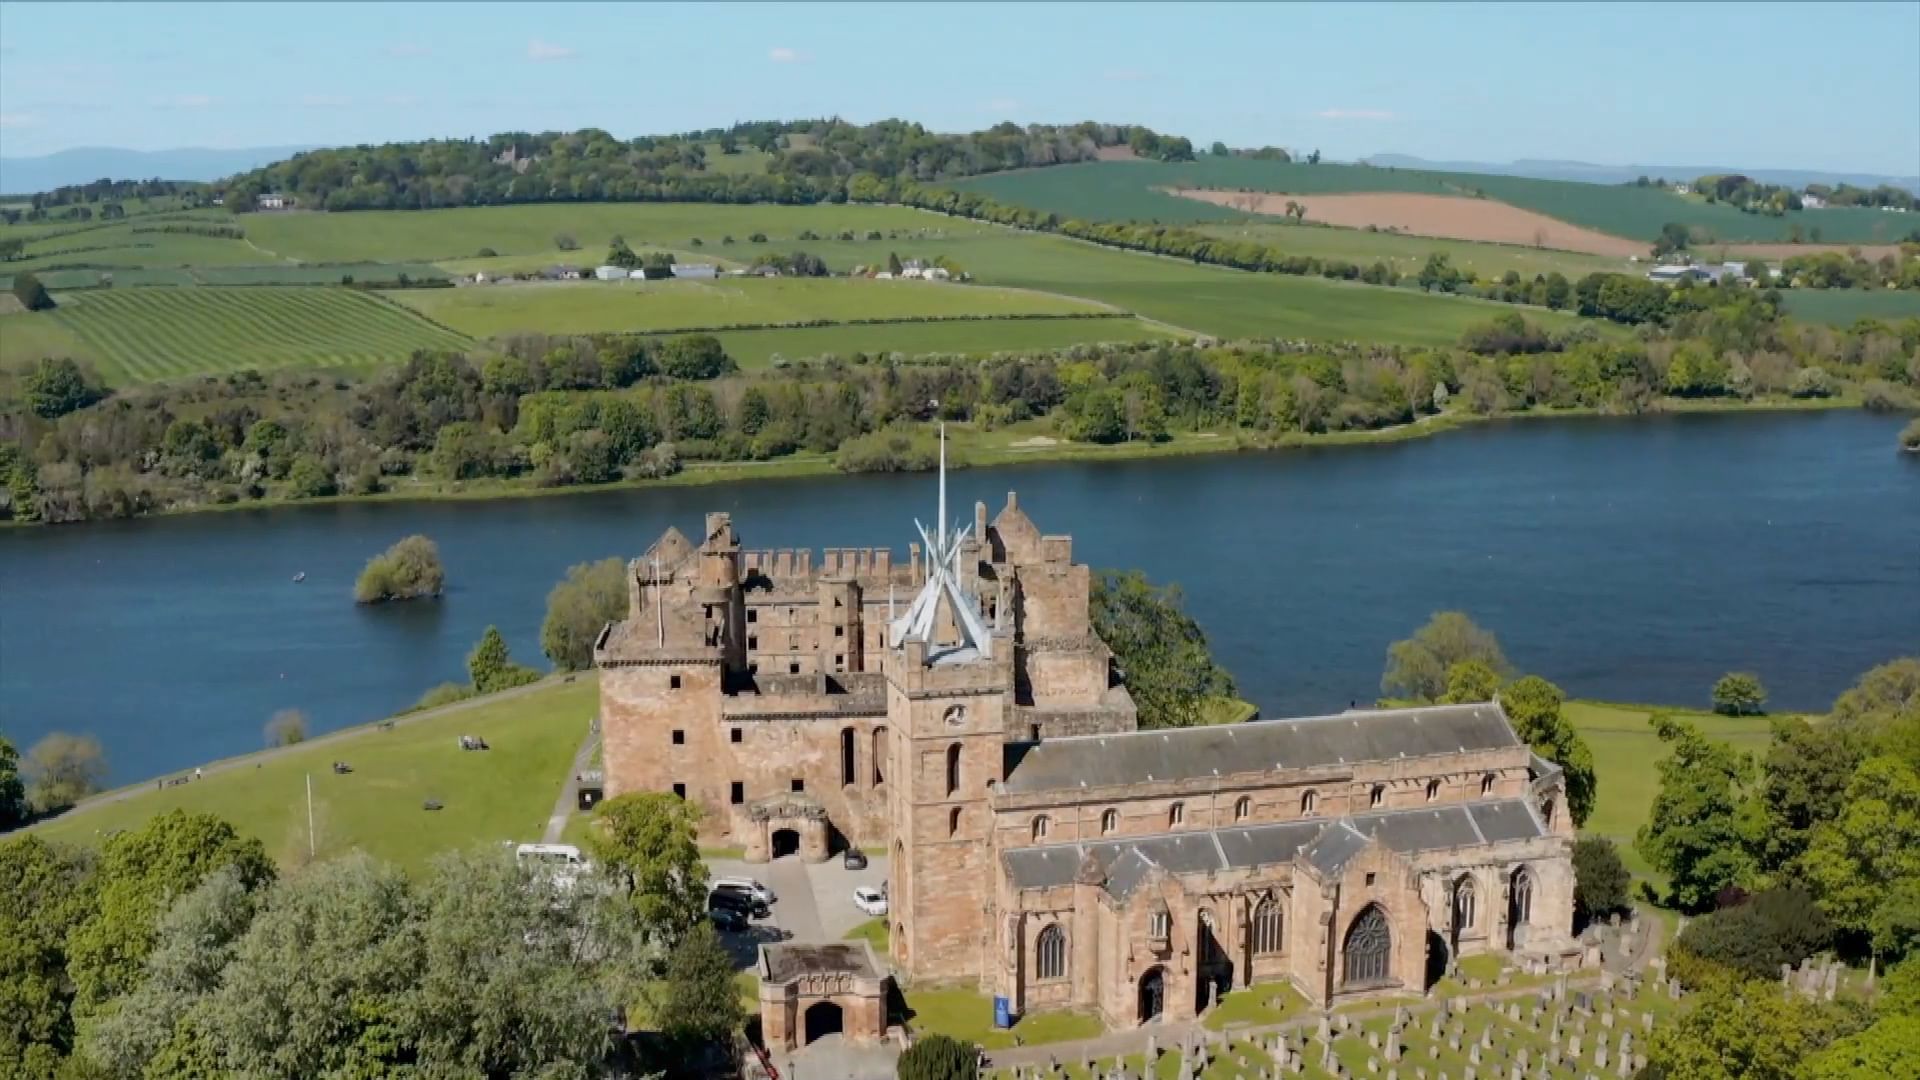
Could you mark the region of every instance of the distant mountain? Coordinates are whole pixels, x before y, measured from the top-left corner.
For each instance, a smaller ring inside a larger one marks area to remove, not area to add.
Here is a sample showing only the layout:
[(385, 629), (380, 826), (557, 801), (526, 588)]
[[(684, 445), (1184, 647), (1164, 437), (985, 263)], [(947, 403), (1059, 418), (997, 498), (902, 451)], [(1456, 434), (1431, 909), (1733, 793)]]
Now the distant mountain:
[(1764, 182), (1801, 188), (1810, 183), (1836, 184), (1841, 182), (1868, 188), (1888, 184), (1920, 193), (1920, 176), (1897, 177), (1868, 174), (1779, 169), (1757, 169), (1720, 166), (1637, 165), (1613, 166), (1574, 161), (1525, 159), (1503, 164), (1459, 161), (1435, 161), (1402, 154), (1377, 154), (1362, 160), (1373, 166), (1523, 177), (1605, 184), (1629, 183), (1641, 176), (1690, 181), (1704, 175), (1736, 173)]
[(0, 193), (19, 195), (45, 191), (65, 185), (84, 183), (104, 178), (119, 180), (156, 178), (179, 181), (212, 181), (278, 161), (314, 146), (276, 146), (233, 149), (186, 148), (155, 151), (141, 151), (112, 148), (76, 148), (38, 157), (0, 157)]

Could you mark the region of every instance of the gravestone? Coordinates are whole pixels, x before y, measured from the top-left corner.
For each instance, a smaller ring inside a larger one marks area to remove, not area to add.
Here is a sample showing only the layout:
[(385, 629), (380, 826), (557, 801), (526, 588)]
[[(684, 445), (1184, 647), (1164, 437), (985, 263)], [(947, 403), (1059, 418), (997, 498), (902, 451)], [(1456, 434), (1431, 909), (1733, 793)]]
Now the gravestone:
[(1594, 1052), (1594, 1063), (1596, 1068), (1603, 1069), (1606, 1067), (1608, 1054), (1606, 1045), (1604, 1041), (1601, 1041), (1596, 1044)]

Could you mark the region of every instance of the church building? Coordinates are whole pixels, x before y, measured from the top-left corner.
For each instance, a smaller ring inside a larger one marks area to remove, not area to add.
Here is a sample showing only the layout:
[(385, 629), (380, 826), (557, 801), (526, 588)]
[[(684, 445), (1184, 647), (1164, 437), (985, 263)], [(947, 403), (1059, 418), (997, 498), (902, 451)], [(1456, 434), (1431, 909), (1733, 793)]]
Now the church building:
[(817, 862), (846, 845), (889, 854), (890, 965), (913, 982), (960, 982), (1009, 998), (1015, 1011), (1092, 1008), (1115, 1027), (1200, 1015), (1233, 989), (1284, 979), (1320, 1006), (1360, 996), (1421, 993), (1460, 956), (1492, 951), (1555, 968), (1575, 963), (1571, 822), (1561, 772), (1518, 738), (1498, 702), (1374, 710), (1174, 730), (1142, 730), (1122, 672), (1090, 623), (1090, 568), (1074, 561), (1070, 537), (1042, 534), (1012, 494), (991, 521), (983, 503), (963, 527), (947, 522), (943, 466), (937, 518), (900, 561), (887, 549), (745, 550), (727, 513), (709, 514), (697, 540), (670, 529), (630, 566), (628, 618), (608, 626), (597, 643), (607, 795), (669, 790), (702, 808), (702, 842), (743, 848), (751, 860), (794, 855)]

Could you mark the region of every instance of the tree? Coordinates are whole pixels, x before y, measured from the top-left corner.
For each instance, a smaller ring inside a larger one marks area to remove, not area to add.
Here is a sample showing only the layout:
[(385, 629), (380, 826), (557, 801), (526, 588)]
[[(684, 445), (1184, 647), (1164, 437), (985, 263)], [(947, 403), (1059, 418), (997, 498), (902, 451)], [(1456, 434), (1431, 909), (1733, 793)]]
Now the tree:
[(896, 1073), (898, 1080), (974, 1080), (978, 1075), (978, 1050), (974, 1045), (949, 1036), (936, 1034), (919, 1039), (901, 1055), (897, 1062)]
[(29, 408), (37, 415), (50, 420), (95, 403), (107, 396), (104, 388), (86, 375), (75, 361), (65, 358), (42, 358), (24, 378), (23, 383)]
[(53, 732), (43, 737), (29, 751), (25, 768), (30, 798), (34, 807), (43, 813), (66, 808), (99, 790), (106, 775), (104, 753), (98, 740), (90, 735), (77, 736), (60, 732)]
[(473, 686), (478, 693), (485, 694), (531, 683), (539, 678), (539, 673), (512, 662), (507, 645), (497, 626), (489, 625), (480, 640), (468, 655), (467, 664)]
[(140, 829), (115, 835), (107, 841), (99, 863), (99, 906), (71, 935), (69, 969), (76, 988), (77, 1007), (84, 1011), (95, 1010), (144, 982), (146, 961), (156, 942), (159, 918), (174, 900), (195, 889), (214, 872), (230, 866), (246, 889), (256, 889), (274, 880), (274, 868), (258, 838), (240, 836), (229, 823), (209, 814), (191, 814), (177, 809), (152, 819)]
[(1575, 891), (1575, 915), (1583, 922), (1591, 922), (1624, 910), (1629, 906), (1631, 876), (1613, 842), (1607, 837), (1588, 835), (1577, 839), (1571, 857), (1576, 880)]
[(1438, 699), (1443, 703), (1470, 703), (1491, 701), (1499, 688), (1500, 676), (1486, 663), (1477, 659), (1468, 659), (1453, 663), (1446, 670), (1446, 692)]
[(1212, 156), (1221, 157), (1229, 156), (1229, 150), (1224, 142), (1216, 140), (1211, 146), (1209, 151)]
[(1565, 696), (1557, 686), (1536, 676), (1527, 676), (1512, 683), (1501, 693), (1501, 703), (1513, 724), (1515, 732), (1544, 757), (1562, 767), (1566, 786), (1568, 811), (1576, 828), (1585, 824), (1597, 801), (1597, 774), (1592, 753), (1576, 729), (1560, 712)]
[(594, 643), (607, 624), (626, 616), (628, 603), (626, 564), (616, 556), (591, 563), (578, 564), (569, 568), (566, 578), (550, 591), (541, 630), (542, 650), (557, 669), (565, 671), (583, 670), (592, 667)]
[(0, 833), (24, 823), (29, 815), (29, 805), (26, 798), (24, 785), (20, 777), (18, 752), (11, 741), (0, 734)]
[(1655, 1080), (1797, 1080), (1800, 1065), (1808, 1054), (1824, 1046), (1844, 1017), (1831, 1003), (1812, 1004), (1794, 995), (1783, 995), (1776, 984), (1724, 979), (1710, 980), (1699, 991), (1692, 1007), (1656, 1029), (1649, 1044), (1647, 1075)]
[(903, 270), (903, 264), (895, 252), (889, 252), (887, 262), (887, 269), (890, 274), (895, 277), (899, 277)]
[(445, 577), (437, 547), (431, 539), (417, 534), (405, 538), (369, 561), (356, 582), (355, 597), (361, 604), (439, 596), (444, 587)]
[(1743, 672), (1729, 672), (1716, 681), (1712, 689), (1712, 698), (1716, 712), (1731, 716), (1754, 715), (1761, 713), (1767, 694), (1757, 675)]
[(1211, 658), (1203, 629), (1182, 610), (1182, 594), (1176, 584), (1156, 589), (1140, 571), (1100, 571), (1094, 575), (1090, 598), (1091, 620), (1096, 633), (1110, 647), (1138, 710), (1141, 728), (1186, 727), (1200, 723), (1204, 704), (1209, 698), (1230, 697), (1235, 693), (1232, 677)]
[(675, 379), (700, 380), (712, 379), (735, 369), (736, 365), (726, 352), (719, 339), (709, 334), (686, 334), (669, 339), (660, 349), (659, 365), (663, 373)]
[(668, 958), (665, 977), (653, 1009), (655, 1021), (666, 1036), (689, 1049), (725, 1040), (744, 1023), (745, 1016), (734, 979), (733, 963), (711, 925), (703, 919), (686, 934)]
[(318, 498), (335, 494), (337, 489), (334, 477), (321, 460), (312, 454), (301, 454), (294, 458), (287, 475), (289, 495), (294, 498)]
[(57, 306), (51, 296), (35, 274), (29, 271), (24, 271), (13, 276), (12, 293), (29, 312), (36, 312), (50, 310)]
[(31, 833), (0, 842), (0, 1078), (7, 1080), (38, 1080), (56, 1075), (61, 1061), (70, 1054), (77, 1034), (72, 1012), (73, 985), (67, 974), (68, 942), (72, 930), (84, 920), (95, 904), (94, 855), (86, 850), (50, 843)]
[(304, 714), (296, 709), (282, 709), (274, 713), (267, 723), (264, 729), (265, 740), (268, 747), (290, 746), (304, 741), (308, 734), (307, 720)]
[(1443, 292), (1452, 292), (1456, 290), (1461, 280), (1461, 273), (1451, 265), (1450, 257), (1442, 252), (1429, 255), (1418, 274), (1416, 279), (1422, 290), (1430, 292), (1436, 288)]
[(1774, 718), (1769, 748), (1761, 768), (1759, 788), (1748, 810), (1748, 843), (1763, 873), (1776, 879), (1787, 874), (1804, 852), (1815, 826), (1832, 819), (1842, 808), (1846, 789), (1866, 753), (1865, 736), (1854, 726), (1837, 722), (1816, 727), (1801, 717)]
[(1864, 1031), (1839, 1039), (1808, 1060), (1800, 1075), (1800, 1080), (1858, 1080), (1875, 1077), (1920, 1076), (1920, 1016), (1904, 1015), (1882, 1019)]
[(1670, 878), (1669, 894), (1673, 904), (1690, 913), (1706, 909), (1720, 889), (1743, 880), (1751, 868), (1738, 823), (1742, 788), (1751, 781), (1752, 765), (1747, 755), (1702, 736), (1694, 724), (1660, 713), (1649, 719), (1659, 739), (1673, 748), (1658, 765), (1659, 787), (1648, 821), (1636, 833), (1635, 847), (1652, 865)]
[(603, 802), (595, 815), (596, 827), (589, 837), (589, 846), (607, 874), (621, 882), (643, 920), (661, 943), (671, 948), (704, 921), (707, 875), (697, 844), (698, 807), (670, 794), (657, 792), (632, 792)]
[(1510, 669), (1495, 636), (1459, 612), (1438, 612), (1410, 638), (1396, 642), (1389, 648), (1386, 669), (1382, 679), (1382, 689), (1387, 695), (1425, 701), (1435, 700), (1445, 693), (1447, 672), (1454, 664), (1476, 659), (1497, 673), (1504, 674)]
[(1689, 923), (1676, 941), (1677, 948), (1693, 956), (1721, 966), (1746, 978), (1762, 980), (1777, 978), (1781, 965), (1795, 965), (1828, 946), (1833, 936), (1832, 924), (1805, 890), (1786, 888), (1761, 891), (1742, 903), (1712, 913)]
[(1662, 225), (1660, 233), (1655, 242), (1652, 253), (1655, 258), (1686, 250), (1690, 242), (1690, 230), (1685, 224), (1669, 222)]
[(1883, 757), (1868, 758), (1853, 775), (1837, 813), (1814, 829), (1800, 864), (1801, 873), (1834, 923), (1843, 929), (1898, 945), (1899, 921), (1893, 917), (1914, 900), (1902, 887), (1920, 881), (1920, 773), (1899, 758)]

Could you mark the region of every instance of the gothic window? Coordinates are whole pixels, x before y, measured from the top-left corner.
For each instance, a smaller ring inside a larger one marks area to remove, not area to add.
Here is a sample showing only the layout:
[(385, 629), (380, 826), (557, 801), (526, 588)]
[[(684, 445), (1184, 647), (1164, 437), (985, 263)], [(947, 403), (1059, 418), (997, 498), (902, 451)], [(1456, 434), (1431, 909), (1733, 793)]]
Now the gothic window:
[(845, 727), (840, 734), (840, 747), (842, 782), (843, 786), (853, 785), (856, 781), (855, 731), (850, 727)]
[(1370, 808), (1379, 808), (1384, 804), (1385, 785), (1375, 785), (1371, 790), (1369, 796), (1369, 804)]
[(1036, 943), (1036, 978), (1042, 980), (1059, 979), (1066, 975), (1066, 936), (1058, 924), (1050, 924), (1039, 933)]
[(1316, 812), (1317, 804), (1317, 793), (1311, 789), (1302, 794), (1300, 807), (1302, 816), (1311, 816)]
[(955, 836), (959, 833), (961, 820), (962, 810), (958, 806), (951, 809), (949, 817), (949, 837)]
[(1032, 839), (1036, 842), (1046, 839), (1050, 826), (1050, 819), (1044, 814), (1035, 817), (1032, 822)]
[(887, 749), (887, 729), (883, 726), (874, 728), (872, 736), (872, 753), (871, 757), (872, 769), (872, 784), (876, 786), (884, 782), (883, 765), (886, 759)]
[(1381, 908), (1370, 904), (1352, 923), (1345, 939), (1344, 958), (1344, 983), (1350, 985), (1384, 982), (1389, 978), (1391, 939), (1387, 918)]
[(1234, 808), (1234, 821), (1244, 821), (1250, 816), (1251, 808), (1251, 801), (1249, 797), (1243, 796), (1236, 801)]
[(1430, 802), (1437, 800), (1441, 789), (1441, 785), (1439, 780), (1435, 779), (1428, 782), (1426, 789), (1426, 799)]
[(1158, 941), (1164, 941), (1168, 938), (1170, 931), (1170, 913), (1164, 909), (1156, 909), (1149, 913), (1148, 934), (1150, 939)]
[(1463, 877), (1457, 882), (1454, 892), (1454, 923), (1456, 930), (1463, 932), (1473, 930), (1477, 922), (1477, 889), (1472, 877)]
[(1184, 805), (1181, 803), (1174, 803), (1169, 811), (1169, 827), (1177, 827), (1184, 823)]
[(1549, 799), (1543, 802), (1542, 807), (1542, 818), (1544, 823), (1549, 829), (1553, 827), (1556, 808), (1555, 800)]
[(1118, 822), (1118, 810), (1108, 809), (1101, 814), (1101, 830), (1103, 834), (1110, 834), (1116, 830)]
[(954, 743), (949, 746), (946, 753), (946, 793), (950, 796), (956, 794), (960, 788), (961, 778), (961, 753), (962, 749), (960, 743)]
[(1255, 954), (1271, 954), (1283, 951), (1283, 912), (1277, 897), (1269, 896), (1255, 908), (1252, 926), (1253, 947)]
[(1481, 794), (1483, 797), (1490, 796), (1493, 792), (1495, 779), (1494, 774), (1488, 773), (1483, 776), (1481, 783)]
[(1532, 894), (1533, 888), (1531, 875), (1523, 865), (1514, 871), (1511, 882), (1510, 921), (1511, 925), (1517, 927), (1530, 923)]

